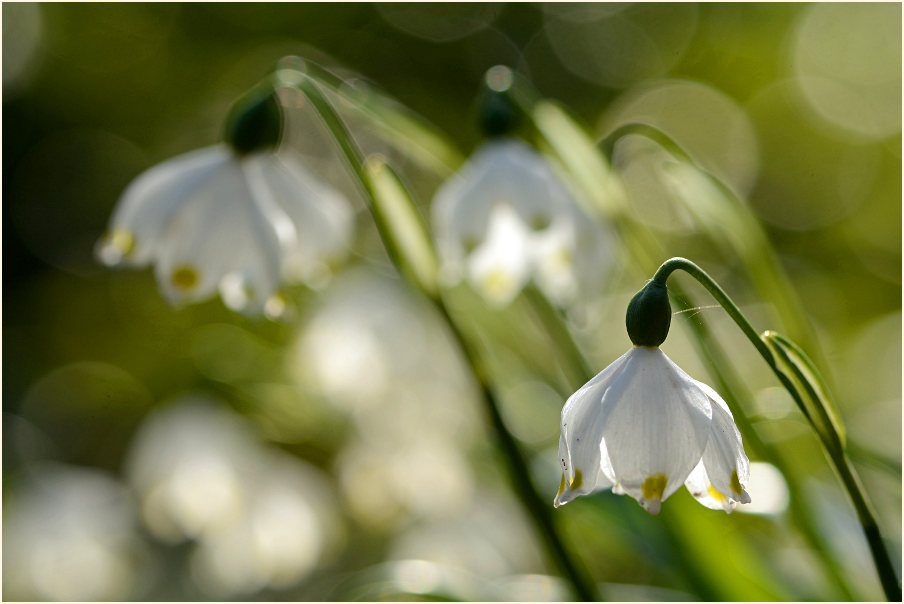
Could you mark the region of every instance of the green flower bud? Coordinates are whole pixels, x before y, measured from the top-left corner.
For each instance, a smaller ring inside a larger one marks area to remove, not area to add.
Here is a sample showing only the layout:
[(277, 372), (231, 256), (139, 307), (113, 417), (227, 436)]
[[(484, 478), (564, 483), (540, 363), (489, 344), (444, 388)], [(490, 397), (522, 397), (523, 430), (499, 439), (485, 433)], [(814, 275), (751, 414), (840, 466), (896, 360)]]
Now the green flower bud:
[(493, 137), (508, 135), (519, 126), (521, 119), (520, 113), (514, 102), (510, 97), (514, 74), (508, 67), (497, 65), (488, 70), (484, 79), (484, 88), (479, 100), (478, 113), (479, 126), (484, 136)]
[(234, 106), (226, 123), (225, 139), (239, 155), (244, 155), (258, 150), (275, 148), (280, 140), (283, 119), (281, 107), (275, 92), (271, 90), (265, 94), (254, 94), (241, 100)]
[(519, 124), (519, 115), (513, 104), (504, 93), (489, 91), (483, 94), (480, 103), (478, 115), (479, 126), (482, 134), (487, 137), (496, 137), (510, 134)]
[(666, 284), (655, 281), (651, 281), (632, 298), (628, 306), (626, 317), (626, 325), (628, 334), (633, 344), (638, 346), (657, 347), (663, 343), (667, 336), (669, 330), (671, 318), (671, 311)]

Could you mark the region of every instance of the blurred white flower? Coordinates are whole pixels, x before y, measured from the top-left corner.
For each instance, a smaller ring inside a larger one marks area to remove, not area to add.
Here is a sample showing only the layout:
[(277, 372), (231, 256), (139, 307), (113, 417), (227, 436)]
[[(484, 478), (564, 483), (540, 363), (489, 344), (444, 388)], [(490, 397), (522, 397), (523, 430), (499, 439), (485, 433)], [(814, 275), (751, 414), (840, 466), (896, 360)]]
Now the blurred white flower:
[(611, 486), (616, 494), (629, 494), (652, 514), (658, 514), (661, 504), (684, 483), (693, 496), (704, 506), (729, 512), (739, 503), (750, 503), (750, 498), (745, 489), (749, 479), (749, 461), (743, 449), (741, 437), (726, 403), (708, 386), (691, 378), (675, 364), (657, 347), (635, 346), (601, 372), (570, 397), (562, 410), (559, 458), (563, 471), (560, 487), (554, 503), (557, 507), (593, 491)]
[(468, 502), (473, 490), (473, 475), (463, 455), (452, 441), (435, 432), (428, 437), (414, 438), (399, 437), (381, 446), (369, 441), (368, 435), (341, 453), (336, 462), (336, 470), (347, 507), (357, 521), (375, 528), (384, 529), (409, 522), (413, 518), (449, 518), (460, 512)]
[(283, 282), (320, 286), (329, 274), (328, 262), (345, 252), (351, 237), (353, 212), (343, 195), (318, 179), (289, 154), (274, 152), (275, 138), (247, 141), (248, 131), (239, 130), (229, 145), (216, 145), (173, 158), (144, 172), (127, 188), (114, 211), (108, 233), (98, 244), (97, 255), (106, 265), (154, 266), (158, 284), (165, 297), (173, 304), (205, 300), (219, 291), (226, 306), (251, 315), (279, 313), (280, 299), (275, 294)]
[(127, 462), (129, 481), (140, 497), (142, 517), (152, 534), (165, 541), (177, 542), (219, 532), (232, 525), (244, 512), (247, 505), (241, 477), (251, 473), (257, 452), (255, 445), (246, 427), (236, 417), (219, 410), (213, 402), (188, 399), (155, 412), (144, 421), (135, 438)]
[(114, 601), (134, 598), (141, 547), (134, 529), (132, 503), (125, 488), (100, 471), (47, 464), (35, 467), (30, 481), (3, 502), (3, 595), (5, 600)]
[(464, 402), (473, 400), (474, 390), (447, 332), (427, 304), (393, 279), (359, 267), (343, 271), (324, 292), (299, 335), (288, 358), (289, 371), (302, 387), (324, 397), (334, 408), (350, 413), (366, 435), (374, 434), (374, 442), (395, 442), (400, 438), (454, 434), (459, 441), (469, 438), (479, 421)]
[(276, 452), (263, 456), (254, 476), (245, 477), (246, 512), (240, 521), (201, 541), (192, 557), (192, 571), (196, 581), (206, 594), (219, 598), (253, 593), (265, 588), (280, 589), (291, 587), (310, 573), (329, 552), (338, 537), (339, 526), (331, 501), (324, 497), (325, 483), (317, 471), (300, 461)]
[(500, 204), (494, 207), (489, 219), (486, 240), (473, 250), (468, 265), (468, 277), (474, 287), (488, 300), (499, 306), (507, 305), (520, 291), (530, 279), (530, 267), (528, 261), (530, 234), (509, 204)]
[(207, 400), (186, 398), (154, 413), (139, 429), (127, 465), (130, 481), (140, 499), (143, 519), (153, 536), (174, 544), (190, 538), (197, 543), (192, 554), (192, 577), (207, 595), (218, 598), (250, 594), (265, 588), (288, 588), (304, 578), (339, 544), (342, 534), (329, 485), (320, 471), (284, 453), (269, 448), (257, 441), (241, 417)]
[(509, 303), (529, 280), (533, 279), (549, 298), (561, 303), (569, 302), (577, 293), (579, 282), (589, 287), (598, 282), (603, 269), (604, 243), (600, 232), (583, 213), (544, 157), (517, 139), (502, 139), (489, 142), (478, 149), (461, 170), (437, 190), (433, 203), (434, 226), (446, 281), (453, 285), (465, 275), (471, 283), (491, 304), (500, 307)]
[(543, 555), (531, 533), (529, 521), (520, 510), (518, 505), (505, 494), (484, 490), (470, 500), (462, 512), (450, 517), (439, 518), (411, 524), (393, 542), (388, 558), (397, 560), (418, 559), (450, 568), (463, 570), (483, 579), (496, 579), (518, 573), (534, 573), (544, 568)]

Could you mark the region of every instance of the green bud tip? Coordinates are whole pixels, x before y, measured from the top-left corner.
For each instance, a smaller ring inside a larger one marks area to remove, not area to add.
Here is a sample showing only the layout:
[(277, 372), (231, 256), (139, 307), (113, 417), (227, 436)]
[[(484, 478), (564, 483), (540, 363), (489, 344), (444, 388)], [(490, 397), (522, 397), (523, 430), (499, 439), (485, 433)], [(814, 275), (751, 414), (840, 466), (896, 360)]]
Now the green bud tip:
[(519, 124), (521, 116), (513, 101), (509, 98), (510, 90), (514, 80), (513, 72), (508, 67), (497, 65), (488, 70), (484, 79), (484, 87), (479, 101), (478, 114), (478, 120), (481, 131), (485, 136), (490, 137), (504, 136), (512, 132)]
[(259, 150), (275, 148), (279, 142), (282, 131), (283, 120), (281, 107), (275, 90), (271, 90), (264, 94), (259, 93), (248, 96), (236, 103), (231, 112), (226, 124), (225, 135), (226, 140), (238, 154), (243, 155)]
[(656, 281), (650, 281), (633, 297), (628, 306), (626, 317), (626, 326), (629, 337), (635, 346), (657, 347), (665, 341), (669, 330), (671, 318), (671, 311), (666, 285)]

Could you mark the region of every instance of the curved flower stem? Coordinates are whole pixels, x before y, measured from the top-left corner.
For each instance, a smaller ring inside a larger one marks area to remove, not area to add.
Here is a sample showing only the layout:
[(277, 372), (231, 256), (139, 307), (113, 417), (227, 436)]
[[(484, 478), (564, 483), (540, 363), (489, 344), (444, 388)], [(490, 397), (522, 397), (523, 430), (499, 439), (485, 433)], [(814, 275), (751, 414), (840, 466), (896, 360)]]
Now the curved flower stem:
[(484, 404), (501, 451), (506, 459), (514, 490), (534, 523), (551, 558), (570, 582), (577, 596), (586, 602), (600, 599), (592, 580), (573, 558), (563, 542), (550, 512), (550, 506), (543, 503), (535, 486), (522, 451), (504, 423), (496, 396), (487, 373), (481, 361), (479, 352), (454, 319), (438, 290), (427, 287), (409, 268), (413, 262), (404, 257), (404, 243), (379, 207), (372, 180), (365, 166), (366, 161), (347, 131), (340, 118), (313, 80), (303, 77), (297, 85), (310, 101), (326, 124), (365, 191), (369, 209), (373, 216), (381, 238), (393, 263), (410, 285), (427, 297), (444, 320), (479, 386)]
[[(683, 270), (704, 286), (728, 314), (760, 354), (808, 418), (834, 467), (855, 508), (858, 518), (867, 541), (885, 594), (889, 601), (901, 601), (901, 587), (868, 500), (857, 476), (846, 455), (839, 435), (832, 430), (818, 429), (813, 422), (802, 399), (802, 394), (790, 379), (779, 369), (772, 351), (735, 304), (718, 284), (696, 264), (684, 258), (672, 258), (663, 263), (653, 276), (653, 281), (665, 285), (668, 276), (676, 270)], [(805, 383), (805, 388), (815, 388), (812, 384)], [(826, 409), (821, 412), (828, 415)]]
[[(738, 377), (732, 370), (725, 353), (704, 322), (688, 321), (687, 324), (697, 337), (691, 339), (712, 377), (715, 381), (716, 389), (723, 397), (733, 411), (738, 427), (757, 456), (776, 467), (784, 477), (790, 494), (789, 503), (789, 510), (795, 524), (814, 548), (820, 552), (829, 578), (846, 600), (856, 600), (844, 579), (842, 571), (835, 559), (830, 553), (828, 545), (816, 526), (813, 517), (803, 504), (804, 496), (800, 485), (794, 473), (790, 471), (780, 454), (762, 440), (740, 405), (738, 401), (751, 398), (749, 392)], [(672, 284), (670, 290), (677, 298), (688, 298), (676, 284)]]
[(707, 189), (695, 188), (691, 195), (677, 195), (694, 216), (697, 223), (709, 233), (712, 241), (738, 257), (745, 266), (755, 288), (772, 302), (794, 340), (801, 342), (817, 354), (816, 359), (821, 367), (827, 367), (828, 363), (817, 344), (815, 333), (803, 310), (803, 306), (762, 227), (750, 209), (729, 186), (704, 168), (666, 132), (647, 123), (629, 122), (618, 127), (598, 144), (611, 163), (616, 144), (626, 135), (640, 135), (654, 142), (682, 163), (694, 167), (704, 178), (719, 199), (707, 202)]

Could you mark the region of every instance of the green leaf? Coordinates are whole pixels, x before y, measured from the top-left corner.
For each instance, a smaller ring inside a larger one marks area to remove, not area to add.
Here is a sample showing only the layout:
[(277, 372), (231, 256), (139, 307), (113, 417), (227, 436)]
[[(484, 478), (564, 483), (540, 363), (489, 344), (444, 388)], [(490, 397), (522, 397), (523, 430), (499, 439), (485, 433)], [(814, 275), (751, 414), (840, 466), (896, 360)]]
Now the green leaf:
[(785, 336), (773, 331), (766, 331), (760, 336), (773, 354), (776, 367), (791, 383), (798, 394), (795, 398), (801, 406), (801, 410), (826, 444), (838, 445), (842, 450), (845, 445), (845, 431), (843, 422), (831, 399), (828, 388), (813, 362), (799, 346)]
[(385, 229), (393, 249), (389, 252), (396, 255), (404, 270), (409, 271), (414, 280), (423, 291), (433, 297), (438, 296), (438, 261), (433, 245), (424, 223), (412, 199), (394, 171), (378, 156), (369, 156), (364, 163), (364, 176), (372, 193), (375, 216)]

